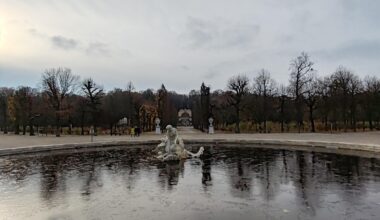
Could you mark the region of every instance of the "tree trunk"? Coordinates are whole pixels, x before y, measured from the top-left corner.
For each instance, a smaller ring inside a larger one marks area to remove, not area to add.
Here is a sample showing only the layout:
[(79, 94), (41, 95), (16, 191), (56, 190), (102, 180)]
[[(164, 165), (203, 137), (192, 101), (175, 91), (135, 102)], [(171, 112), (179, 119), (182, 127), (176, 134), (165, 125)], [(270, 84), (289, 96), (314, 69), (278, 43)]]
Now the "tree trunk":
[(267, 133), (267, 99), (264, 91), (263, 104), (263, 111), (264, 121), (263, 126), (264, 124), (263, 128), (264, 126), (264, 133)]
[(95, 123), (93, 127), (94, 127), (94, 136), (97, 136), (97, 125)]
[(237, 118), (236, 123), (235, 133), (240, 133), (240, 110), (238, 106), (236, 109)]
[(23, 135), (27, 134), (26, 133), (26, 126), (27, 125), (23, 124)]
[(285, 132), (284, 131), (284, 122), (285, 121), (281, 120), (281, 133)]
[(364, 118), (363, 120), (362, 124), (363, 122), (362, 127), (363, 131), (367, 130), (366, 129), (366, 125), (365, 122), (366, 122)]
[(298, 120), (297, 125), (298, 133), (301, 133), (301, 122), (299, 121)]
[(309, 108), (309, 118), (311, 125), (311, 132), (313, 132), (314, 134), (315, 130), (315, 125), (313, 116), (313, 112), (314, 108), (313, 110), (313, 105), (310, 105)]
[(351, 118), (352, 122), (352, 128), (354, 131), (354, 132), (358, 131), (356, 129), (357, 125), (356, 127), (357, 123), (356, 116), (355, 107), (353, 107), (352, 110), (352, 120)]
[(302, 108), (301, 103), (298, 97), (296, 100), (296, 110), (297, 114), (296, 112), (297, 116), (296, 114), (297, 119), (297, 123), (298, 133), (301, 133), (301, 127), (303, 123)]
[(19, 124), (17, 120), (15, 123), (15, 134), (17, 134), (18, 135), (20, 131), (19, 132), (20, 128), (19, 130)]
[(69, 126), (69, 130), (68, 131), (69, 135), (72, 135), (72, 125), (70, 121)]
[(61, 133), (61, 132), (60, 117), (58, 112), (56, 115), (56, 137), (60, 137)]
[(264, 124), (263, 128), (264, 126), (264, 133), (267, 133), (267, 121), (265, 119), (263, 124)]
[(81, 111), (80, 123), (81, 125), (81, 135), (84, 135), (84, 130), (85, 116), (85, 111)]
[(281, 133), (285, 132), (284, 131), (284, 107), (285, 101), (283, 97), (281, 97), (280, 114), (281, 112)]
[(82, 122), (81, 127), (81, 135), (84, 135), (84, 124)]
[(30, 136), (34, 136), (35, 134), (34, 133), (34, 129), (33, 124), (31, 121), (29, 127), (30, 127), (29, 134)]
[(5, 109), (4, 111), (4, 115), (3, 113), (4, 121), (4, 134), (8, 134), (7, 119), (7, 114)]

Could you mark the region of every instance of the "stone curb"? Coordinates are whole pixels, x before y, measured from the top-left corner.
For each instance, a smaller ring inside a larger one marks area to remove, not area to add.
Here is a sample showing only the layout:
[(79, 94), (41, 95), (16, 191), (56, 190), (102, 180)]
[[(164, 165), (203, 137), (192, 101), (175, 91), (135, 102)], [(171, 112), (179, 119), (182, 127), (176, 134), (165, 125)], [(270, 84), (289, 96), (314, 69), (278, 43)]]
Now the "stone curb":
[(80, 143), (60, 144), (48, 145), (32, 146), (24, 147), (10, 148), (0, 149), (0, 156), (14, 155), (19, 154), (38, 153), (45, 152), (49, 152), (63, 150), (75, 150), (95, 148), (103, 147), (108, 148), (106, 147), (124, 146), (128, 147), (131, 146), (152, 145), (160, 143), (159, 141), (153, 140), (148, 140), (144, 141), (120, 141), (98, 142), (94, 142)]
[[(380, 145), (356, 144), (336, 142), (309, 141), (289, 140), (259, 140), (219, 139), (188, 139), (184, 139), (185, 144), (206, 145), (225, 145), (234, 147), (239, 146), (258, 145), (261, 147), (266, 147), (275, 146), (281, 149), (304, 150), (311, 150), (326, 149), (337, 153), (341, 150), (359, 151), (371, 153), (380, 154)], [(76, 150), (98, 148), (118, 147), (123, 146), (123, 147), (140, 146), (156, 146), (160, 141), (158, 140), (136, 140), (132, 141), (117, 141), (77, 143), (63, 144), (45, 145), (22, 147), (0, 149), (0, 156), (4, 156), (21, 154), (25, 154), (57, 151), (62, 150)]]

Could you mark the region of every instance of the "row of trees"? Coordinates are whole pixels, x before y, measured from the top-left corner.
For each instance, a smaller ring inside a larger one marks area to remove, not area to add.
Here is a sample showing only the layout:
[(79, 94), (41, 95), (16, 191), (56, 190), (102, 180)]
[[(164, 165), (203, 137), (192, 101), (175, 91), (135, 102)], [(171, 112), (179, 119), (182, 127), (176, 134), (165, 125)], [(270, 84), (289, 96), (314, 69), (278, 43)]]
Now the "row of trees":
[[(359, 120), (363, 129), (379, 129), (380, 113), (380, 80), (374, 76), (369, 76), (361, 79), (349, 69), (341, 66), (329, 76), (319, 77), (309, 56), (305, 52), (290, 62), (290, 77), (288, 86), (277, 84), (268, 70), (262, 69), (252, 80), (246, 75), (242, 74), (231, 77), (228, 82), (226, 91), (215, 91), (204, 99), (203, 84), (198, 96), (198, 100), (206, 99), (211, 101), (208, 109), (200, 108), (195, 104), (193, 116), (207, 114), (214, 117), (217, 127), (222, 128), (232, 124), (235, 125), (235, 132), (239, 133), (241, 128), (240, 122), (251, 125), (251, 129), (260, 132), (269, 132), (274, 128), (274, 124), (279, 124), (281, 133), (292, 128), (292, 123), (298, 132), (306, 130), (305, 121), (310, 132), (317, 131), (316, 124), (320, 125), (320, 130), (326, 131), (333, 130), (357, 130)], [(195, 125), (201, 124), (198, 118), (195, 118)], [(196, 103), (200, 103), (196, 98), (192, 98)], [(272, 126), (268, 128), (268, 120)], [(194, 90), (191, 94), (198, 94)]]
[[(72, 130), (79, 129), (82, 135), (89, 131), (91, 125), (97, 134), (99, 128), (106, 129), (111, 135), (122, 132), (127, 127), (135, 126), (142, 127), (145, 131), (154, 129), (154, 118), (160, 117), (163, 125), (171, 124), (176, 125), (177, 119), (177, 111), (181, 108), (186, 108), (187, 96), (177, 94), (174, 92), (167, 91), (163, 84), (156, 94), (151, 88), (144, 91), (137, 92), (131, 82), (128, 83), (126, 89), (115, 88), (114, 90), (105, 93), (103, 88), (90, 78), (81, 81), (78, 76), (72, 73), (70, 69), (66, 68), (47, 69), (42, 75), (40, 90), (28, 87), (21, 86), (16, 89), (4, 87), (0, 89), (0, 120), (1, 130), (6, 134), (10, 130), (19, 135), (21, 127), (23, 135), (29, 130), (30, 135), (34, 135), (35, 128), (46, 133), (54, 131), (56, 136), (60, 136), (62, 131), (62, 126), (66, 127), (68, 134), (79, 133)], [(120, 124), (120, 119), (124, 118), (125, 116), (128, 120), (127, 124)]]
[(127, 126), (140, 126), (144, 131), (153, 130), (155, 125), (154, 121), (157, 116), (161, 119), (161, 127), (171, 124), (176, 126), (178, 109), (188, 108), (192, 109), (192, 120), (194, 127), (207, 132), (209, 116), (214, 118), (214, 126), (218, 129), (229, 129), (233, 127), (235, 132), (246, 131), (268, 132), (279, 131), (306, 131), (351, 130), (355, 131), (359, 128), (372, 130), (380, 128), (380, 80), (374, 76), (368, 76), (361, 79), (349, 69), (341, 66), (333, 73), (324, 77), (319, 77), (310, 58), (307, 53), (302, 53), (290, 62), (290, 77), (288, 86), (276, 83), (268, 70), (263, 69), (254, 76), (249, 76), (242, 74), (231, 77), (228, 81), (226, 90), (218, 90), (211, 92), (210, 86), (202, 84), (199, 90), (193, 90), (187, 95), (181, 95), (167, 90), (163, 84), (157, 91), (150, 89), (137, 92), (130, 81), (124, 89), (116, 88), (106, 93), (103, 88), (90, 78), (81, 80), (67, 68), (59, 68), (46, 70), (42, 75), (40, 89), (31, 88), (22, 86), (16, 89), (4, 87), (0, 89), (0, 127), (5, 134), (10, 130), (17, 134), (29, 132), (33, 136), (36, 128), (48, 132), (54, 130), (57, 136), (61, 134), (63, 125), (69, 134), (78, 133), (84, 135), (90, 126), (94, 127), (95, 133), (100, 128), (112, 135), (123, 132), (126, 124), (120, 124), (120, 119), (127, 117)]

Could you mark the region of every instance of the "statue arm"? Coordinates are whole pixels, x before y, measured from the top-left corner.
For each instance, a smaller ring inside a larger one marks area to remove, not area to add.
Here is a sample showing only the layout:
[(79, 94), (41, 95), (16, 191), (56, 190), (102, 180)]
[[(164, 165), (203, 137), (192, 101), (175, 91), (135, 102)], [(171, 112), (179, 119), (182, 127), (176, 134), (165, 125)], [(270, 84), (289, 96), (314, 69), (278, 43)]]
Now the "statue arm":
[(184, 147), (184, 143), (182, 138), (178, 138), (178, 143), (183, 149)]
[(164, 152), (165, 150), (166, 145), (167, 141), (167, 140), (166, 138), (162, 138), (161, 141), (161, 143), (157, 145), (157, 146), (154, 150), (154, 152)]

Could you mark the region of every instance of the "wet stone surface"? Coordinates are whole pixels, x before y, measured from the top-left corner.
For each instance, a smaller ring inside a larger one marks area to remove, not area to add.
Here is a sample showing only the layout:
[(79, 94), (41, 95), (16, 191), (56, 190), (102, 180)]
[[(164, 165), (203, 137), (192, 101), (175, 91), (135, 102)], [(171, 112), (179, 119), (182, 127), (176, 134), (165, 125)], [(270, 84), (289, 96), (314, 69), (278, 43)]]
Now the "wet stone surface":
[(54, 155), (38, 155), (0, 158), (0, 219), (164, 219), (349, 219), (380, 219), (380, 160), (350, 156), (341, 156), (333, 154), (253, 148), (206, 147), (204, 155), (199, 159), (190, 159), (183, 162), (165, 163), (152, 160), (151, 148), (136, 148), (105, 150), (77, 153), (65, 153)]

